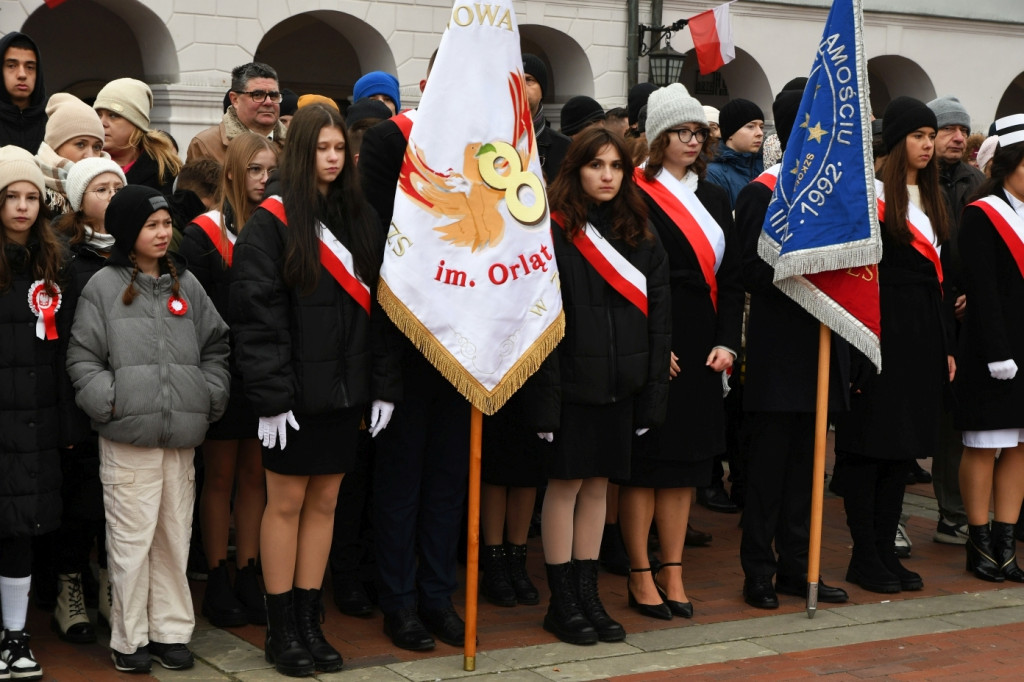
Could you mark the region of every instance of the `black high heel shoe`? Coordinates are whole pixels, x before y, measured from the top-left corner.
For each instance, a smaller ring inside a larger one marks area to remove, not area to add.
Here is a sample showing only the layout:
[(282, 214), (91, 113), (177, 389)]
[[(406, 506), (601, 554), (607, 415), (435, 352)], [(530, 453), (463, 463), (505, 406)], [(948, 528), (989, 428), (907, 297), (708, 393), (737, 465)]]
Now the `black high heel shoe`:
[[(656, 582), (656, 573), (654, 582), (656, 589), (666, 605), (667, 605), (673, 615), (689, 619), (693, 617), (693, 606), (691, 602), (682, 602), (668, 599), (666, 591)], [(681, 562), (662, 563), (659, 569), (669, 566), (682, 566)]]
[[(642, 615), (656, 619), (667, 620), (672, 620), (672, 612), (669, 606), (664, 602), (657, 604), (647, 604), (639, 603), (632, 592), (627, 576), (627, 584), (628, 606), (636, 610)], [(632, 573), (651, 572), (651, 567), (644, 568), (630, 568), (628, 572)]]

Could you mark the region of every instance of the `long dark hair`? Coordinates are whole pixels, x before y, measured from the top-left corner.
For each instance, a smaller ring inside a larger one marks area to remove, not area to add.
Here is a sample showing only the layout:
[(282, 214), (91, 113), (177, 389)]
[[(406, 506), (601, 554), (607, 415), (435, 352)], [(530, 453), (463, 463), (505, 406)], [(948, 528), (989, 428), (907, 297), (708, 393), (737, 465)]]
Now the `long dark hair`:
[[(671, 136), (677, 134), (665, 129), (655, 140), (650, 143), (649, 154), (644, 172), (647, 179), (652, 180), (662, 170), (666, 151), (671, 141)], [(702, 181), (705, 177), (709, 153), (714, 141), (709, 132), (697, 156), (688, 169), (696, 174)]]
[[(890, 149), (880, 173), (880, 178), (885, 188), (885, 215), (884, 228), (887, 234), (899, 243), (908, 244), (912, 241), (912, 235), (907, 224), (909, 197), (907, 189), (907, 170), (909, 166), (909, 159), (906, 149), (906, 137)], [(948, 212), (944, 196), (939, 184), (939, 172), (937, 156), (933, 154), (927, 165), (917, 172), (917, 185), (920, 192), (923, 212), (928, 216), (939, 244), (946, 242), (950, 233)]]
[(612, 227), (612, 235), (632, 246), (652, 236), (647, 225), (648, 208), (634, 179), (634, 165), (629, 151), (621, 135), (601, 127), (591, 127), (576, 135), (568, 149), (557, 176), (548, 191), (549, 203), (552, 211), (557, 211), (565, 215), (562, 227), (570, 241), (578, 235), (587, 222), (588, 212), (593, 203), (583, 190), (580, 178), (580, 170), (598, 156), (605, 147), (610, 146), (618, 153), (622, 164), (623, 178), (620, 190), (614, 198), (608, 202)]
[(1024, 143), (1017, 143), (1006, 147), (998, 146), (989, 166), (989, 177), (981, 184), (975, 194), (971, 197), (972, 201), (994, 194), (1003, 188), (1006, 178), (1013, 174), (1024, 160)]
[[(39, 212), (35, 221), (29, 230), (30, 240), (35, 239), (37, 246), (29, 248), (29, 267), (32, 278), (44, 280), (50, 288), (59, 285), (62, 275), (62, 269), (66, 260), (66, 250), (49, 224), (49, 219), (42, 192), (39, 192)], [(12, 267), (7, 255), (7, 245), (13, 243), (6, 237), (6, 229), (0, 224), (0, 292), (6, 292), (12, 285)], [(7, 202), (7, 187), (0, 188), (0, 209)], [(51, 289), (51, 294), (56, 291)]]
[[(335, 109), (319, 104), (314, 104), (301, 108), (289, 124), (287, 144), (279, 166), (283, 201), (288, 222), (287, 239), (283, 272), (285, 284), (299, 288), (302, 293), (311, 293), (316, 286), (320, 275), (318, 224), (322, 221), (352, 253), (357, 276), (371, 287), (376, 284), (383, 255), (382, 230), (360, 189), (358, 176), (349, 145), (347, 131), (341, 115)], [(346, 143), (343, 170), (329, 187), (326, 198), (320, 194), (317, 186), (316, 159), (317, 144), (321, 129), (331, 126), (341, 131)]]

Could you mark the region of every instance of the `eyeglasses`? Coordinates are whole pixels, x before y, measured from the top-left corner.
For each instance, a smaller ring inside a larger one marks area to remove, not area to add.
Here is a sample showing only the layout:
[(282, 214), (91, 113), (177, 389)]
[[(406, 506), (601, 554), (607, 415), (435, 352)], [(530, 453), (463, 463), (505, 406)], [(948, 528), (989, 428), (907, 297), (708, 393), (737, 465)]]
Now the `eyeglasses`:
[(113, 198), (113, 196), (124, 188), (123, 185), (112, 187), (105, 186), (92, 190), (85, 190), (90, 193), (93, 193), (102, 200), (108, 200)]
[(698, 143), (704, 143), (708, 137), (710, 132), (708, 129), (702, 128), (696, 130), (692, 130), (685, 128), (667, 130), (671, 133), (676, 133), (680, 142), (685, 144), (688, 143), (695, 138)]
[(249, 165), (246, 170), (249, 178), (256, 180), (266, 178), (277, 168), (266, 167), (258, 165)]
[(254, 103), (261, 104), (269, 97), (270, 101), (274, 103), (280, 103), (282, 100), (282, 93), (279, 91), (254, 90), (252, 91), (234, 91), (238, 94), (243, 95), (248, 95)]

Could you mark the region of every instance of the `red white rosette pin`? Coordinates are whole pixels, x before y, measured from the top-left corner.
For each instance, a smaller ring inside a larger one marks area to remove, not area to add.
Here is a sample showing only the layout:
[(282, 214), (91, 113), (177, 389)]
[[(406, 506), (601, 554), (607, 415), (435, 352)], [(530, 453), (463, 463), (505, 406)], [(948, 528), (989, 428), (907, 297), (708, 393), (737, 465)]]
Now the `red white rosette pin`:
[(55, 315), (61, 304), (62, 296), (60, 289), (56, 284), (49, 285), (43, 280), (37, 280), (31, 284), (28, 293), (28, 302), (31, 310), (37, 316), (36, 329), (36, 336), (41, 340), (57, 340), (58, 334)]
[(184, 298), (176, 296), (171, 296), (168, 301), (168, 308), (171, 313), (178, 316), (182, 316), (185, 315), (188, 309), (188, 304)]

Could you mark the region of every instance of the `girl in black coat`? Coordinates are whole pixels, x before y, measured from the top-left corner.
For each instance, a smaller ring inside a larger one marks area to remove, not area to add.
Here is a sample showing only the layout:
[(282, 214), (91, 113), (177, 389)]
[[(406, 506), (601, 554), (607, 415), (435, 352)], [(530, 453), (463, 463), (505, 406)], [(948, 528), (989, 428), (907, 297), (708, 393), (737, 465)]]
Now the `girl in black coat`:
[(61, 475), (59, 447), (68, 444), (61, 441), (59, 393), (63, 372), (61, 336), (68, 334), (69, 325), (63, 324), (61, 270), (65, 261), (64, 252), (41, 211), (45, 187), (43, 176), (27, 151), (10, 145), (0, 150), (0, 340), (0, 545), (0, 601), (2, 605), (3, 632), (0, 638), (0, 677), (15, 676), (21, 679), (40, 679), (43, 673), (29, 646), (29, 635), (25, 630), (31, 576), (33, 537), (55, 530), (61, 521)]
[(918, 100), (899, 96), (888, 105), (883, 120), (883, 137), (889, 150), (878, 187), (883, 256), (878, 267), (880, 292), (882, 372), (876, 375), (872, 369), (853, 374), (867, 378), (852, 385), (851, 411), (836, 417), (836, 450), (848, 457), (843, 474), (846, 517), (854, 544), (846, 579), (870, 591), (885, 593), (923, 589), (920, 575), (901, 566), (893, 547), (910, 463), (916, 458), (931, 456), (937, 447), (938, 422), (947, 385), (955, 374), (955, 362), (949, 352), (947, 313), (943, 303), (939, 249), (949, 233), (944, 199), (939, 188), (934, 146), (937, 124), (934, 112)]
[[(1020, 133), (1024, 117), (1018, 114), (995, 122), (1001, 141), (991, 163), (989, 179), (978, 190), (979, 199), (965, 207), (959, 233), (959, 244), (969, 305), (963, 324), (959, 349), (960, 367), (954, 387), (957, 398), (955, 426), (963, 431), (964, 451), (960, 467), (960, 487), (967, 513), (970, 538), (967, 545), (967, 567), (983, 580), (1024, 582), (1024, 574), (1015, 561), (1014, 529), (1024, 498), (1024, 379), (1018, 375), (1018, 361), (1024, 357), (1024, 162), (1024, 142)], [(994, 502), (994, 519), (989, 530), (989, 500)]]
[[(693, 608), (686, 596), (682, 578), (682, 553), (694, 487), (710, 485), (714, 457), (726, 451), (723, 376), (732, 366), (739, 346), (744, 296), (738, 270), (740, 245), (735, 237), (728, 193), (704, 180), (706, 143), (710, 136), (704, 108), (678, 83), (652, 93), (648, 102), (647, 131), (651, 141), (649, 161), (638, 181), (649, 209), (651, 222), (668, 255), (672, 306), (672, 361), (666, 425), (634, 440), (631, 477), (622, 483), (619, 494), (619, 520), (630, 561), (629, 604), (647, 616), (669, 620), (674, 615), (692, 618)], [(656, 582), (649, 567), (647, 542), (653, 520), (657, 519), (662, 564)]]
[(576, 644), (623, 640), (626, 631), (606, 614), (597, 593), (597, 562), (604, 522), (608, 478), (629, 478), (631, 441), (634, 431), (642, 434), (664, 421), (668, 393), (671, 302), (668, 289), (668, 266), (665, 251), (647, 226), (647, 210), (633, 179), (633, 165), (622, 137), (601, 128), (591, 128), (576, 136), (549, 194), (552, 211), (552, 230), (566, 318), (566, 334), (558, 349), (562, 401), (560, 426), (546, 461), (548, 484), (542, 514), (542, 537), (552, 598), (543, 626), (564, 641)]
[[(382, 235), (375, 215), (361, 194), (342, 119), (336, 110), (318, 104), (302, 108), (291, 122), (288, 147), (280, 166), (281, 197), (267, 197), (243, 229), (234, 249), (229, 317), (235, 341), (236, 365), (241, 371), (245, 393), (257, 415), (267, 482), (267, 505), (262, 521), (261, 542), (268, 611), (267, 655), (280, 672), (298, 676), (341, 669), (342, 657), (326, 642), (320, 629), (320, 590), (330, 549), (336, 500), (342, 477), (354, 461), (359, 423), (371, 397), (394, 399), (374, 376), (370, 337), (371, 305), (383, 248)], [(386, 426), (394, 403), (374, 400), (369, 424), (374, 435)], [(323, 261), (321, 245), (336, 258)]]
[[(262, 515), (266, 504), (265, 475), (261, 461), (262, 449), (257, 436), (258, 420), (243, 392), (241, 375), (232, 355), (232, 388), (227, 412), (222, 419), (211, 425), (201, 449), (205, 470), (199, 509), (204, 552), (210, 567), (202, 612), (215, 626), (224, 627), (266, 623), (265, 609), (258, 581), (256, 564)], [(219, 207), (196, 218), (185, 228), (180, 251), (223, 317), (228, 317), (230, 276), (234, 241), (261, 201), (269, 175), (277, 166), (278, 148), (267, 137), (247, 132), (237, 136), (229, 143), (221, 177)], [(236, 532), (237, 584), (233, 591), (227, 567), (228, 536), (236, 479), (238, 488), (234, 500), (234, 525)]]

